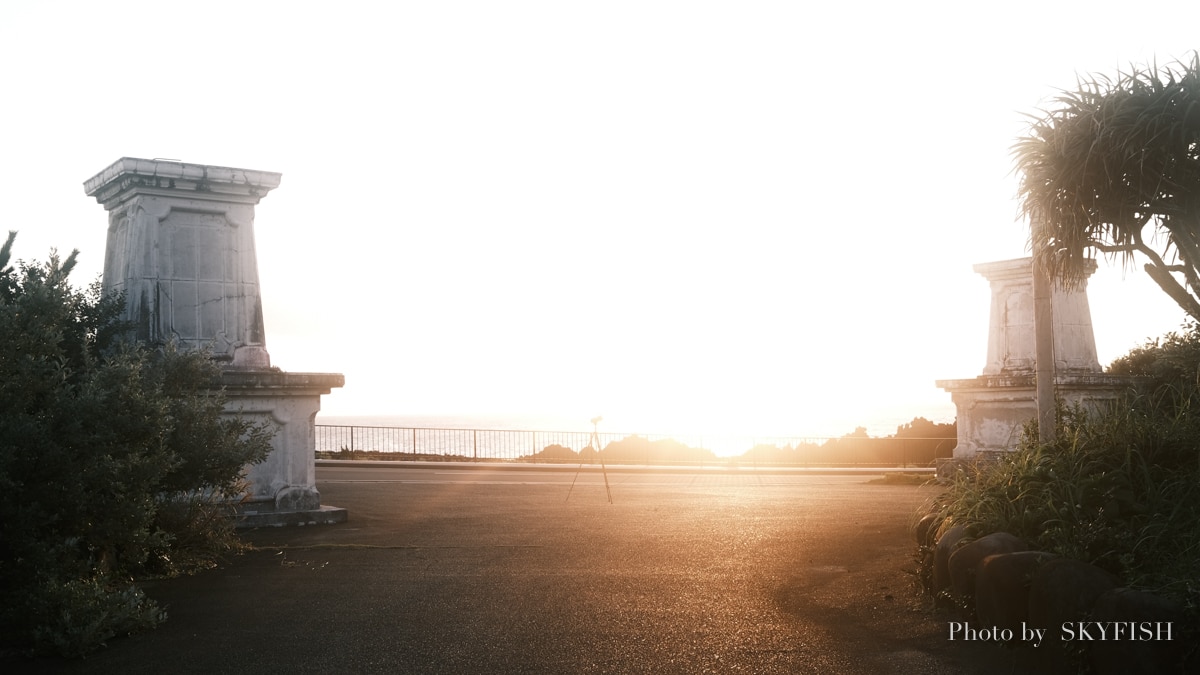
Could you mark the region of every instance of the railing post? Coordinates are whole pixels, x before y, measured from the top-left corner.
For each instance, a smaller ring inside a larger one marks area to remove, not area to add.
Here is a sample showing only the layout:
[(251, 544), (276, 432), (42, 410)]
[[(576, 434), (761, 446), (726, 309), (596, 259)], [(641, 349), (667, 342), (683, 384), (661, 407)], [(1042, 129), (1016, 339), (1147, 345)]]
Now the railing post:
[(477, 435), (477, 430), (472, 430), (472, 434), (473, 454), (474, 461), (478, 461)]
[(354, 435), (355, 427), (351, 425), (350, 430), (350, 451), (353, 452), (355, 448), (353, 447), (355, 446)]

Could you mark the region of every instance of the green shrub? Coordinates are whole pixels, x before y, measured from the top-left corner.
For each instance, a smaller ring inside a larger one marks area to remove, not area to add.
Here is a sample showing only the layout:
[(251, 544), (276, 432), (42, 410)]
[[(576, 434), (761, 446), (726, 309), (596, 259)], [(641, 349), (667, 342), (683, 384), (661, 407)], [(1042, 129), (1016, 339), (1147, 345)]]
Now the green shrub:
[(9, 266), (13, 234), (0, 251), (0, 457), (0, 641), (35, 650), (75, 655), (94, 649), (110, 637), (152, 626), (164, 615), (132, 585), (135, 576), (178, 572), (204, 566), (214, 555), (234, 545), (228, 520), (217, 517), (239, 491), (240, 472), (246, 464), (263, 460), (270, 448), (270, 431), (223, 413), (225, 401), (215, 386), (218, 369), (205, 353), (180, 351), (170, 346), (150, 349), (121, 342), (120, 298), (102, 296), (97, 283), (81, 293), (66, 282), (76, 255), (61, 260), (53, 253), (46, 264)]
[(140, 589), (132, 585), (117, 587), (101, 579), (46, 579), (42, 585), (29, 594), (29, 601), (25, 606), (25, 619), (29, 624), (33, 641), (44, 651), (52, 651), (67, 657), (82, 657), (114, 636), (129, 634), (154, 627), (166, 619), (166, 614), (153, 603), (147, 600)]
[(1200, 391), (1195, 374), (1200, 370), (1200, 331), (1192, 330), (1137, 349), (1115, 364), (1114, 371), (1143, 378), (1118, 405), (1091, 415), (1078, 408), (1059, 408), (1057, 441), (1045, 445), (1038, 443), (1036, 423), (1027, 424), (1016, 451), (993, 461), (982, 461), (977, 471), (959, 473), (934, 506), (945, 524), (963, 524), (973, 538), (1002, 530), (1027, 540), (1033, 548), (1089, 562), (1116, 574), (1124, 585), (1177, 598), (1194, 612), (1200, 607), (1200, 440)]
[(1200, 572), (1200, 458), (1189, 435), (1199, 431), (1186, 415), (1168, 420), (1145, 414), (1144, 405), (1136, 402), (1122, 411), (1091, 417), (1075, 409), (1060, 417), (1060, 437), (1054, 444), (1040, 445), (1027, 434), (1018, 451), (980, 470), (976, 476), (960, 475), (942, 499), (941, 511), (947, 519), (966, 525), (972, 537), (1005, 530), (1028, 541), (1035, 548), (1089, 562), (1117, 574), (1127, 585), (1163, 592), (1186, 599), (1198, 590), (1193, 584)]

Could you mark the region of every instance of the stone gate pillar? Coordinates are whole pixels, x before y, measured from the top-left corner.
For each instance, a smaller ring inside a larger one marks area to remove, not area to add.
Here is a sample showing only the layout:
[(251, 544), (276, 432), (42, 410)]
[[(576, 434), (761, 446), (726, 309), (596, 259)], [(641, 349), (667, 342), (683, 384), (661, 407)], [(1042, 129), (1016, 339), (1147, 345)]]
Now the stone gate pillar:
[(242, 525), (258, 525), (345, 521), (345, 510), (321, 505), (315, 482), (315, 417), (320, 407), (320, 396), (345, 383), (342, 374), (284, 372), (272, 366), (267, 349), (253, 228), (255, 205), (281, 182), (279, 173), (124, 157), (84, 183), (85, 191), (108, 210), (109, 224), (102, 286), (105, 292), (124, 292), (126, 299), (125, 319), (132, 323), (136, 340), (153, 346), (172, 341), (194, 349), (208, 346), (222, 367), (222, 383), (232, 412), (274, 427), (273, 451), (263, 463), (247, 468), (250, 490), (242, 510)]
[[(950, 393), (957, 410), (958, 441), (954, 453), (955, 459), (968, 459), (980, 454), (1014, 450), (1024, 424), (1037, 416), (1032, 257), (975, 265), (974, 270), (988, 279), (992, 288), (987, 358), (982, 375), (971, 379), (939, 380), (936, 384)], [(1085, 282), (1080, 288), (1068, 290), (1055, 287), (1051, 297), (1056, 396), (1065, 402), (1094, 409), (1115, 400), (1129, 384), (1129, 379), (1106, 375), (1098, 361)]]

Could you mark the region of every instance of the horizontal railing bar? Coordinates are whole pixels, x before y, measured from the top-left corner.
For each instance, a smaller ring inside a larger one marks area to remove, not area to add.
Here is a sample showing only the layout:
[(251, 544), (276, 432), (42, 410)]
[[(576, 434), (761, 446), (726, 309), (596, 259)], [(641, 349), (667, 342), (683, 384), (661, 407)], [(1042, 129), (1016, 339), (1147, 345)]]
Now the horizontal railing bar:
[(776, 436), (720, 434), (661, 434), (571, 431), (370, 426), (366, 425), (317, 425), (314, 449), (324, 457), (371, 453), (390, 458), (526, 461), (577, 462), (599, 459), (607, 463), (661, 464), (666, 463), (704, 464), (736, 461), (766, 464), (931, 466), (937, 458), (950, 457), (957, 440), (953, 438)]

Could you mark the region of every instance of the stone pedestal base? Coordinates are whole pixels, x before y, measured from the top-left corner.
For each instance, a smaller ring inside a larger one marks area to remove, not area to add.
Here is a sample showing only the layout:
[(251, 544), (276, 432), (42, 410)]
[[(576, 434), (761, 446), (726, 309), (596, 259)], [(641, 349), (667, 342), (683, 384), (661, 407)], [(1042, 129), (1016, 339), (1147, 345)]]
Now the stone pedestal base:
[[(1036, 378), (1032, 373), (985, 375), (970, 379), (937, 381), (937, 385), (950, 393), (957, 410), (958, 440), (953, 459), (981, 459), (992, 453), (1002, 453), (1014, 450), (1024, 424), (1037, 417)], [(1055, 381), (1056, 396), (1069, 406), (1077, 404), (1087, 410), (1095, 411), (1116, 401), (1132, 382), (1128, 378), (1092, 373), (1086, 374), (1060, 374)]]
[(239, 506), (235, 526), (240, 529), (264, 527), (297, 526), (331, 524), (338, 524), (346, 522), (348, 518), (348, 511), (344, 508), (318, 505), (317, 508), (276, 511), (265, 502), (255, 503), (250, 502)]
[(347, 520), (346, 510), (321, 505), (315, 482), (315, 417), (320, 408), (320, 396), (344, 384), (344, 375), (324, 373), (289, 373), (274, 369), (254, 369), (229, 367), (223, 370), (221, 380), (227, 399), (227, 410), (253, 422), (262, 421), (274, 429), (273, 450), (263, 462), (247, 468), (248, 494), (239, 509), (238, 527), (340, 523)]

